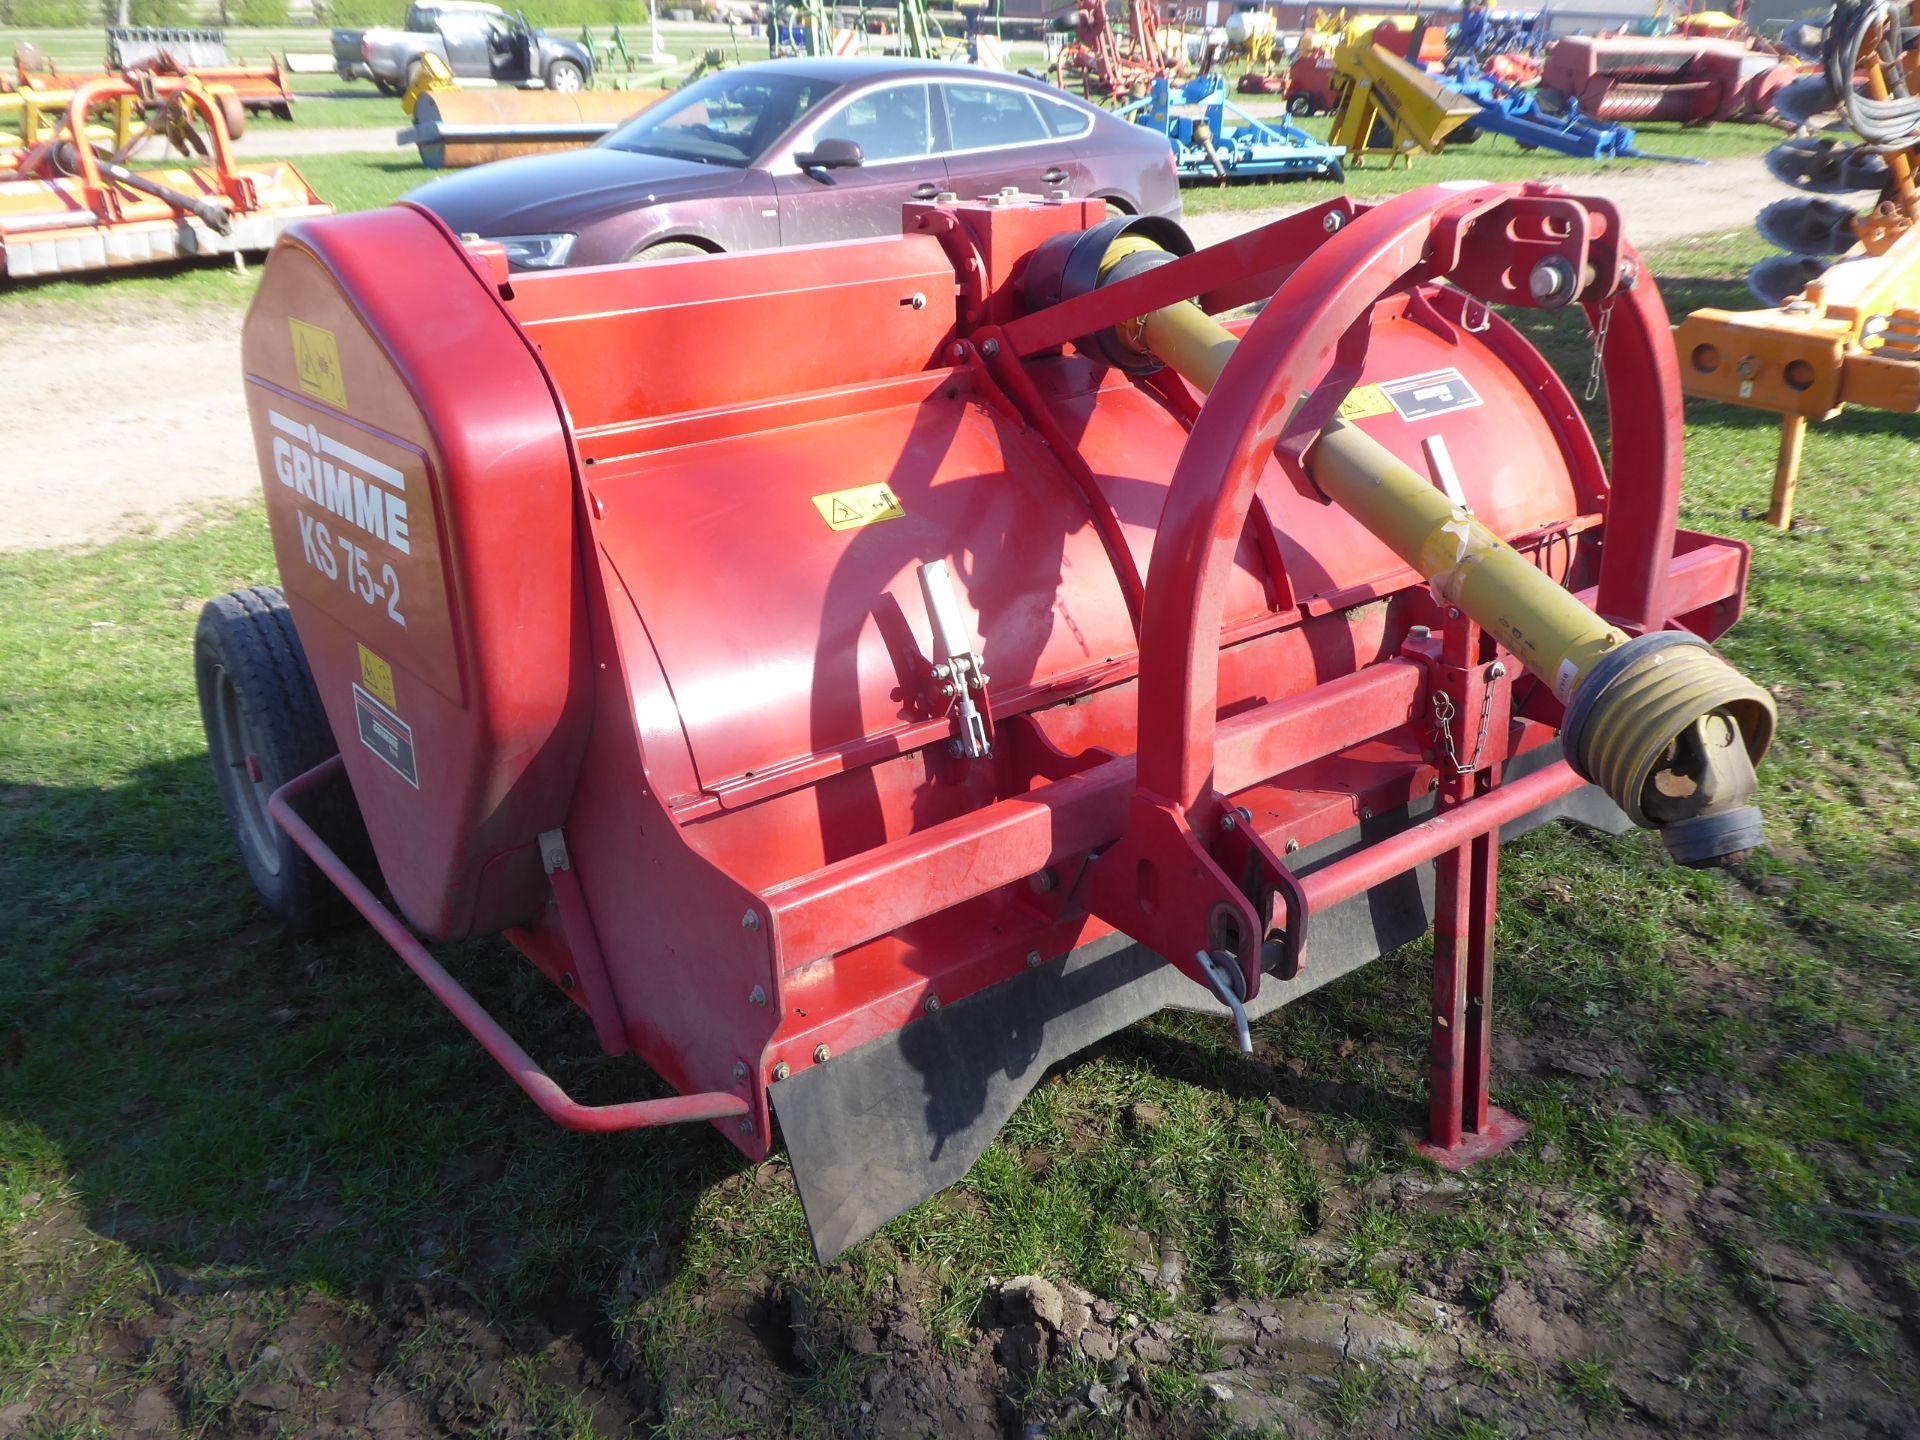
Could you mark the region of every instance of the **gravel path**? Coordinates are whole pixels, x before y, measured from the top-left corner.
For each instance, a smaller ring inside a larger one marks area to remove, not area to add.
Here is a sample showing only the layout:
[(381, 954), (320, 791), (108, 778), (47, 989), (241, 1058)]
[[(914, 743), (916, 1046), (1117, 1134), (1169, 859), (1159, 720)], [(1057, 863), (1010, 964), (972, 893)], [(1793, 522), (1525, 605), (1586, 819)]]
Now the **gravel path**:
[[(238, 362), (239, 310), (182, 310), (144, 305), (140, 314), (35, 306), (8, 312), (5, 323), (10, 353), (33, 358), (18, 370), (6, 456), (0, 460), (0, 550), (99, 544), (125, 534), (167, 530), (212, 506), (256, 495), (259, 481), (242, 399)], [(1783, 193), (1756, 158), (1696, 167), (1653, 165), (1587, 170), (1571, 188), (1621, 203), (1633, 238), (1643, 247), (1689, 235), (1744, 229), (1759, 206)], [(1192, 218), (1191, 229), (1205, 245), (1289, 214), (1289, 206)], [(387, 131), (309, 130), (299, 138), (318, 147), (298, 153), (340, 153), (361, 147), (391, 147)], [(283, 155), (294, 132), (263, 129), (259, 136)], [(70, 397), (85, 394), (87, 420), (76, 423)]]
[[(1706, 167), (1631, 162), (1613, 166), (1588, 166), (1576, 172), (1550, 177), (1574, 193), (1608, 199), (1621, 206), (1632, 241), (1641, 249), (1686, 236), (1748, 229), (1757, 210), (1789, 192), (1767, 172), (1759, 156), (1718, 160)], [(1306, 206), (1280, 206), (1257, 210), (1189, 216), (1186, 225), (1196, 242), (1203, 246), (1242, 234)]]
[(394, 134), (407, 123), (396, 102), (394, 126), (378, 128), (303, 128), (265, 120), (249, 128), (235, 144), (240, 157), (296, 158), (306, 156), (364, 153), (399, 153)]

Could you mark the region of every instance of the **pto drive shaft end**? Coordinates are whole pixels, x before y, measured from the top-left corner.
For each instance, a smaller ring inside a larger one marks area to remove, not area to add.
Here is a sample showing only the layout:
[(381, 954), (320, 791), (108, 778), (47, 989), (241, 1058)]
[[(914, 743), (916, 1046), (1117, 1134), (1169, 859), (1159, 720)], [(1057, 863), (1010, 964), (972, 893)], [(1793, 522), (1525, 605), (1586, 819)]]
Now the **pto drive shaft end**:
[(1752, 799), (1757, 786), (1755, 771), (1772, 738), (1777, 711), (1771, 696), (1732, 667), (1704, 640), (1679, 631), (1643, 634), (1605, 656), (1581, 681), (1569, 705), (1562, 738), (1572, 768), (1605, 791), (1637, 825), (1659, 830), (1672, 859), (1687, 867), (1735, 863), (1763, 843), (1762, 819)]

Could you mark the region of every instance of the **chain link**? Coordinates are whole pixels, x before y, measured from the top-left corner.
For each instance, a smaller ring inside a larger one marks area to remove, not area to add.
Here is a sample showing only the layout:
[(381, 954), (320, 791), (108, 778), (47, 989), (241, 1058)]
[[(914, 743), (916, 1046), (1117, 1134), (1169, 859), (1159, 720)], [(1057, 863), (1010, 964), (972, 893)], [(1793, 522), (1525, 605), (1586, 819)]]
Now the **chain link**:
[(1603, 357), (1609, 331), (1614, 300), (1610, 299), (1601, 304), (1597, 326), (1594, 331), (1590, 363), (1584, 395), (1585, 400), (1591, 402), (1598, 395), (1603, 375)]
[[(1434, 715), (1434, 732), (1453, 773), (1460, 775), (1472, 774), (1477, 771), (1486, 748), (1493, 708), (1490, 695), (1483, 691), (1480, 722), (1471, 758), (1463, 763), (1458, 753), (1451, 724), (1457, 715), (1457, 710), (1450, 696), (1437, 690), (1431, 698)], [(1504, 672), (1504, 668), (1496, 666), (1489, 678), (1496, 681)]]

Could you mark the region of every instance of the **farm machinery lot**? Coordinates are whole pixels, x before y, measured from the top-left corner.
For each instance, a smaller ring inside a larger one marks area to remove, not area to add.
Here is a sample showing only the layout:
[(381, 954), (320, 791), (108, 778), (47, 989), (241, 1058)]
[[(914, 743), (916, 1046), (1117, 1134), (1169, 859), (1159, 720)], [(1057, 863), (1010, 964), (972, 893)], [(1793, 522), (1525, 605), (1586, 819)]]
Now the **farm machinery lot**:
[[(1758, 513), (1777, 432), (1768, 416), (1690, 405), (1683, 524), (1755, 547), (1747, 617), (1722, 643), (1782, 709), (1781, 741), (1762, 777), (1770, 845), (1730, 872), (1674, 870), (1652, 838), (1545, 829), (1509, 847), (1500, 933), (1498, 1100), (1534, 1127), (1507, 1156), (1452, 1178), (1415, 1158), (1426, 1048), (1424, 947), (1416, 945), (1256, 1024), (1250, 1060), (1216, 1020), (1164, 1015), (1111, 1037), (1042, 1083), (962, 1183), (820, 1268), (782, 1157), (751, 1165), (705, 1128), (590, 1140), (547, 1128), (367, 933), (293, 943), (263, 917), (243, 883), (211, 785), (185, 656), (204, 599), (272, 576), (232, 352), (253, 280), (212, 268), (114, 284), (66, 282), (0, 298), (0, 326), (27, 339), (49, 393), (91, 376), (93, 442), (60, 439), (74, 418), (31, 402), (5, 465), (9, 547), (0, 561), (0, 955), (0, 1435), (599, 1434), (1413, 1434), (1911, 1434), (1920, 1318), (1912, 1231), (1835, 1212), (1917, 1213), (1916, 1013), (1920, 632), (1909, 597), (1920, 511), (1909, 490), (1914, 420), (1862, 413), (1809, 442), (1801, 530), (1779, 534)], [(1738, 161), (1641, 180), (1626, 208), (1673, 314), (1734, 301), (1755, 254), (1742, 201), (1705, 237), (1684, 221), (1746, 170)], [(457, 976), (588, 1101), (665, 1093), (633, 1063), (602, 1058), (590, 1030), (497, 941), (448, 953)], [(391, 199), (422, 176), (392, 157), (326, 156), (302, 167), (343, 211)], [(1193, 228), (1207, 239), (1331, 191), (1198, 191)], [(1553, 172), (1488, 142), (1365, 186)], [(1515, 318), (1565, 375), (1585, 373), (1585, 333), (1531, 313)]]

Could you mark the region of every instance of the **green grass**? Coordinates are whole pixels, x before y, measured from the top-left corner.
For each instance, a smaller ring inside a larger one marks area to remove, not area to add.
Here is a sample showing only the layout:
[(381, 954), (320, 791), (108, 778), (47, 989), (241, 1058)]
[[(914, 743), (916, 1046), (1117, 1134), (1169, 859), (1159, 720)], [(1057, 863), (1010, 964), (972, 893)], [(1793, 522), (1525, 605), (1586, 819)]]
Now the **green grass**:
[[(922, 1276), (926, 1327), (961, 1354), (988, 1276), (1035, 1272), (1073, 1280), (1146, 1316), (1339, 1285), (1370, 1286), (1389, 1308), (1407, 1298), (1397, 1270), (1462, 1266), (1482, 1308), (1560, 1243), (1634, 1323), (1650, 1240), (1618, 1225), (1651, 1162), (1738, 1192), (1750, 1239), (1820, 1257), (1883, 1236), (1803, 1207), (1810, 1202), (1920, 1214), (1920, 1033), (1911, 996), (1920, 977), (1920, 706), (1920, 619), (1911, 600), (1920, 529), (1911, 462), (1920, 422), (1861, 411), (1815, 429), (1807, 447), (1799, 532), (1782, 536), (1761, 524), (1776, 438), (1769, 416), (1692, 405), (1683, 522), (1754, 546), (1748, 613), (1723, 648), (1781, 700), (1781, 736), (1763, 774), (1771, 846), (1736, 873), (1676, 871), (1645, 834), (1605, 840), (1550, 827), (1503, 850), (1498, 1024), (1615, 1046), (1647, 1065), (1644, 1114), (1621, 1105), (1617, 1090), (1556, 1075), (1495, 1073), (1499, 1100), (1533, 1124), (1533, 1142), (1470, 1173), (1466, 1203), (1434, 1213), (1355, 1208), (1343, 1270), (1324, 1276), (1296, 1248), (1323, 1206), (1372, 1175), (1417, 1168), (1407, 1141), (1423, 1092), (1425, 953), (1413, 946), (1258, 1025), (1259, 1044), (1355, 1097), (1292, 1129), (1265, 1102), (1273, 1077), (1249, 1071), (1219, 1023), (1169, 1014), (1123, 1032), (1034, 1092), (960, 1186), (899, 1220), (824, 1276), (812, 1269), (800, 1207), (777, 1159), (755, 1170), (706, 1127), (592, 1140), (549, 1128), (369, 934), (291, 943), (263, 918), (246, 887), (211, 786), (191, 685), (190, 636), (203, 598), (274, 574), (257, 512), (87, 553), (0, 555), (0, 1056), (0, 1173), (0, 1406), (32, 1395), (111, 1326), (148, 1310), (155, 1266), (235, 1289), (269, 1312), (310, 1292), (342, 1298), (418, 1274), (454, 1275), (505, 1316), (524, 1315), (555, 1290), (587, 1297), (646, 1364), (668, 1373), (715, 1324), (704, 1299), (787, 1281), (818, 1286), (822, 1304), (868, 1306), (898, 1272)], [(447, 962), (490, 1008), (590, 1101), (660, 1092), (636, 1064), (599, 1059), (586, 1024), (501, 943), (455, 946)], [(1707, 1323), (1738, 1308), (1738, 1290), (1706, 1269), (1676, 1277), (1662, 1302), (1690, 1316), (1695, 1383), (1716, 1394), (1742, 1363), (1739, 1344)], [(1654, 257), (1671, 309), (1735, 302), (1755, 241), (1674, 246)], [(1900, 1344), (1880, 1319), (1834, 1301), (1810, 1328), (1877, 1384), (1907, 1394)], [(1608, 1423), (1626, 1375), (1583, 1358), (1509, 1384)], [(1140, 1287), (1140, 1236), (1171, 1238), (1189, 1265), (1181, 1299)], [(1384, 1401), (1374, 1378), (1350, 1371), (1318, 1402), (1327, 1420), (1353, 1426)], [(793, 1403), (829, 1427), (860, 1377), (836, 1361)], [(579, 1429), (576, 1396), (524, 1375), (516, 1392), (560, 1433)], [(49, 1259), (34, 1218), (70, 1204), (87, 1225), (83, 1241)], [(694, 1378), (668, 1430), (712, 1434), (719, 1404)], [(1595, 1218), (1577, 1245), (1539, 1207), (1549, 1189)], [(217, 1431), (239, 1379), (223, 1369), (193, 1418)], [(1566, 374), (1581, 366), (1582, 338), (1530, 322)], [(1312, 1147), (1363, 1140), (1373, 1157), (1345, 1178)], [(649, 1284), (621, 1278), (660, 1242), (672, 1259)], [(1129, 1129), (1123, 1111), (1150, 1099), (1164, 1123)], [(1177, 1369), (1148, 1383), (1176, 1402), (1192, 1389)], [(1459, 1436), (1500, 1433), (1463, 1418)]]

